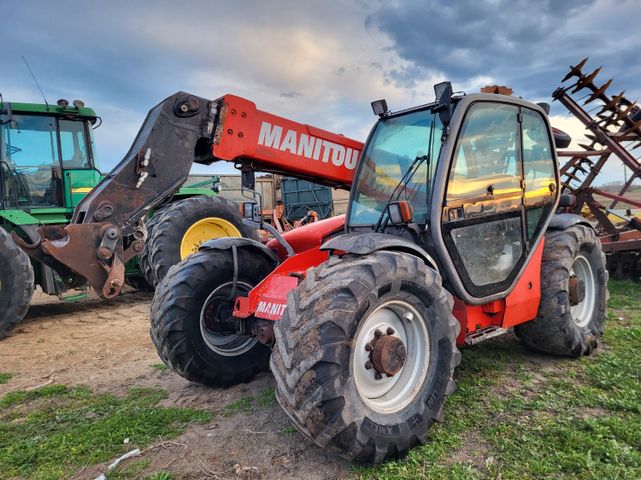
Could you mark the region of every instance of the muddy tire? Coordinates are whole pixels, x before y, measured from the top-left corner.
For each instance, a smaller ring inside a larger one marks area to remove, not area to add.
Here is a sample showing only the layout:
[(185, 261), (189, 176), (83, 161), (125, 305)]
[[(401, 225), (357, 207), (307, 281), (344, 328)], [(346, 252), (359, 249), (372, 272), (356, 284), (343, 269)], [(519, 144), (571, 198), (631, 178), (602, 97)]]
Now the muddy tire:
[[(452, 314), (453, 297), (442, 287), (440, 275), (415, 256), (392, 252), (377, 252), (366, 256), (333, 257), (327, 262), (309, 271), (305, 280), (289, 295), (285, 315), (275, 326), (276, 343), (270, 364), (277, 383), (277, 399), (297, 429), (323, 448), (351, 460), (374, 463), (402, 456), (412, 448), (426, 441), (428, 428), (442, 417), (445, 398), (454, 390), (453, 372), (461, 360), (455, 341), (461, 326)], [(368, 350), (364, 346), (373, 340), (375, 329), (382, 330), (380, 337), (397, 337), (394, 351), (399, 352), (400, 338), (407, 354), (401, 369), (391, 377), (371, 365), (378, 347)]]
[[(232, 334), (237, 321), (231, 315), (233, 308), (232, 289), (234, 271), (232, 251), (202, 251), (190, 256), (170, 269), (168, 274), (157, 287), (151, 307), (151, 338), (162, 361), (187, 380), (210, 386), (223, 387), (250, 381), (257, 373), (268, 370), (270, 349), (257, 341), (256, 337), (243, 337)], [(273, 270), (273, 265), (260, 254), (238, 249), (238, 261), (237, 296), (246, 293)]]
[(603, 327), (607, 314), (608, 292), (607, 288), (608, 276), (605, 259), (600, 242), (591, 228), (583, 225), (577, 225), (561, 231), (553, 230), (546, 233), (541, 272), (541, 299), (537, 318), (515, 327), (515, 333), (527, 346), (537, 351), (551, 354), (574, 357), (588, 355), (595, 349), (603, 331)]
[(28, 255), (18, 247), (7, 232), (0, 226), (0, 338), (4, 338), (13, 327), (23, 319), (29, 308), (34, 289), (34, 273)]
[[(147, 241), (148, 255), (148, 261), (152, 269), (151, 277), (154, 286), (161, 281), (167, 274), (170, 268), (198, 249), (198, 244), (213, 238), (231, 236), (258, 239), (257, 231), (243, 224), (239, 208), (236, 203), (218, 196), (196, 196), (172, 203), (163, 213), (153, 228), (152, 232)], [(210, 219), (214, 228), (209, 229), (209, 235), (203, 232), (195, 243), (188, 238), (197, 226)], [(188, 248), (189, 252), (184, 251)]]
[(158, 282), (155, 276), (151, 262), (151, 254), (150, 243), (149, 241), (152, 235), (154, 228), (160, 220), (161, 217), (171, 205), (171, 204), (162, 207), (155, 211), (151, 217), (145, 222), (147, 233), (147, 239), (145, 243), (145, 247), (139, 258), (139, 267), (144, 278), (150, 287), (149, 291), (153, 291)]

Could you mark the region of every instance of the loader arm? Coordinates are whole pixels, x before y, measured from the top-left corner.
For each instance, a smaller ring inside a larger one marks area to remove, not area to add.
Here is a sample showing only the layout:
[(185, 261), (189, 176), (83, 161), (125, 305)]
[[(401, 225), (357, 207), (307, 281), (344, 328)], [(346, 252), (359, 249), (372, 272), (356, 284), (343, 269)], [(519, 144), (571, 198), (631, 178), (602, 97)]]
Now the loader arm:
[(14, 234), (14, 239), (29, 255), (53, 268), (69, 289), (89, 283), (103, 299), (117, 296), (124, 283), (124, 264), (143, 250), (146, 234), (143, 220), (148, 211), (168, 198), (184, 183), (194, 162), (208, 165), (217, 161), (233, 162), (240, 170), (273, 172), (310, 180), (316, 183), (335, 187), (350, 188), (362, 143), (343, 136), (258, 110), (253, 102), (233, 95), (227, 95), (211, 101), (182, 91), (167, 98), (150, 110), (127, 154), (116, 166), (76, 207), (70, 224), (66, 226), (42, 226), (38, 229), (39, 239), (32, 245)]

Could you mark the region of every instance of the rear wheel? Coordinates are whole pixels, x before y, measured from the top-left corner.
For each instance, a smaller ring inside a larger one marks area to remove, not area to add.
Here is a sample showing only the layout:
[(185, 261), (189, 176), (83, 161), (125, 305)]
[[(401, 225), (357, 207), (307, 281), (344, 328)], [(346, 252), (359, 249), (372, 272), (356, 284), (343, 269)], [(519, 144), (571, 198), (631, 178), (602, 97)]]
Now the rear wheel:
[(323, 265), (309, 270), (306, 279), (289, 295), (286, 313), (275, 325), (276, 346), (271, 358), (271, 368), (277, 382), (277, 399), (297, 428), (320, 446), (351, 460), (375, 463), (401, 456), (426, 440), (428, 429), (434, 421), (441, 420), (445, 398), (454, 390), (453, 371), (461, 360), (455, 342), (460, 326), (452, 314), (452, 296), (442, 287), (440, 276), (415, 256), (392, 252), (378, 252), (365, 256), (333, 257)]
[(34, 273), (28, 255), (18, 247), (5, 230), (0, 226), (0, 338), (5, 337), (12, 328), (23, 319), (29, 308), (34, 289)]
[(238, 320), (232, 316), (235, 297), (247, 293), (273, 269), (271, 263), (259, 254), (239, 249), (237, 253), (238, 264), (237, 279), (234, 285), (234, 265), (231, 251), (202, 251), (190, 256), (172, 268), (157, 288), (151, 307), (151, 337), (162, 360), (187, 380), (211, 386), (226, 386), (251, 380), (256, 374), (268, 368), (270, 349), (259, 342), (256, 337), (237, 333)]
[(257, 232), (242, 223), (242, 218), (239, 208), (236, 203), (218, 196), (197, 196), (174, 202), (166, 209), (154, 225), (147, 241), (148, 261), (153, 271), (150, 276), (154, 286), (165, 277), (171, 267), (199, 250), (200, 245), (210, 239), (222, 237), (243, 237), (258, 240)]
[(536, 350), (546, 353), (576, 357), (589, 354), (597, 347), (598, 338), (603, 334), (603, 327), (607, 314), (607, 288), (608, 274), (600, 242), (592, 228), (582, 225), (576, 225), (565, 230), (546, 232), (541, 275), (541, 298), (537, 318), (515, 327), (515, 333), (528, 346)]

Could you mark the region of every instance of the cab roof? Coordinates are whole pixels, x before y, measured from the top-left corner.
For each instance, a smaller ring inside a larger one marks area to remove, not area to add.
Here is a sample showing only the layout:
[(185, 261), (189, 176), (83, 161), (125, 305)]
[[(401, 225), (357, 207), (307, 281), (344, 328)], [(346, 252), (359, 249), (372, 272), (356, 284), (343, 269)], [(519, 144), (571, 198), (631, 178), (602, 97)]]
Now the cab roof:
[(54, 104), (49, 105), (34, 103), (8, 102), (0, 102), (0, 111), (9, 108), (14, 114), (27, 113), (43, 114), (61, 116), (75, 116), (84, 117), (95, 121), (97, 115), (93, 109), (86, 107), (78, 109), (72, 105), (64, 108)]

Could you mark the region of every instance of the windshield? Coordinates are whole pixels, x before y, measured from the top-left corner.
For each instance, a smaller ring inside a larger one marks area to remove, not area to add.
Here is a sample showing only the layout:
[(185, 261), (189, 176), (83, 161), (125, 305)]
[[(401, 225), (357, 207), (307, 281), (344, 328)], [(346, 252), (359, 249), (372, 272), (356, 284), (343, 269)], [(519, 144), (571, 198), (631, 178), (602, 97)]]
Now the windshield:
[[(349, 223), (353, 226), (376, 224), (384, 211), (388, 201), (403, 200), (409, 201), (413, 208), (412, 222), (422, 224), (427, 223), (430, 187), (434, 165), (439, 155), (442, 132), (442, 125), (438, 116), (427, 109), (381, 120), (378, 124), (363, 154), (350, 207)], [(413, 174), (407, 175), (409, 168), (416, 168)], [(399, 187), (402, 180), (404, 184)]]
[[(16, 205), (56, 206), (61, 203), (59, 181), (61, 177), (60, 170), (61, 162), (65, 169), (83, 169), (92, 167), (86, 140), (84, 120), (73, 121), (42, 115), (13, 114), (11, 120), (2, 125), (0, 133), (2, 152), (0, 166), (2, 170), (2, 189), (4, 197)], [(56, 131), (59, 125), (60, 132)]]

